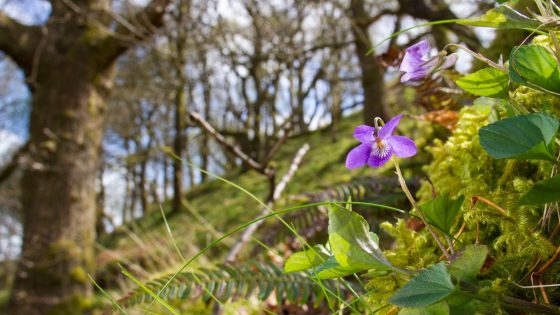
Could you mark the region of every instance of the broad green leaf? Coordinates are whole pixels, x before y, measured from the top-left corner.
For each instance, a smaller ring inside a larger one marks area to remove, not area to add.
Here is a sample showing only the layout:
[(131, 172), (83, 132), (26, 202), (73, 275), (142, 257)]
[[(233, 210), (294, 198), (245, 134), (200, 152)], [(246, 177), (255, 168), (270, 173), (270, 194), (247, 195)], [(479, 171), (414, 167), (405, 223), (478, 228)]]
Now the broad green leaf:
[(352, 274), (362, 271), (363, 269), (356, 268), (351, 266), (345, 267), (340, 266), (340, 265), (328, 250), (322, 245), (316, 245), (313, 249), (295, 253), (289, 257), (284, 266), (284, 272), (288, 273), (309, 270), (320, 279), (327, 279), (343, 277)]
[(336, 260), (332, 255), (322, 264), (314, 268), (314, 274), (320, 279), (327, 279), (338, 278), (346, 276), (362, 271), (361, 269), (350, 266), (346, 267), (342, 267)]
[(556, 201), (560, 200), (560, 174), (551, 178), (538, 182), (527, 192), (520, 198), (519, 203), (522, 205), (537, 205)]
[(501, 314), (500, 310), (499, 303), (493, 303), (473, 298), (472, 295), (461, 291), (454, 291), (446, 300), (450, 310), (449, 314), (470, 314), (474, 315), (491, 314)]
[(350, 267), (362, 270), (374, 269), (381, 270), (397, 270), (386, 258), (378, 245), (377, 240), (372, 237), (369, 225), (363, 217), (354, 212), (333, 204), (329, 209), (329, 225), (328, 229), (330, 246), (333, 254), (337, 262), (343, 267)]
[(506, 29), (537, 29), (541, 23), (537, 20), (524, 15), (507, 5), (502, 5), (498, 7), (490, 10), (483, 15), (478, 17), (465, 19), (460, 19), (457, 23), (465, 25), (484, 27), (488, 27)]
[(502, 105), (502, 103), (505, 101), (498, 99), (486, 97), (477, 97), (473, 102), (472, 108), (473, 107), (474, 108), (482, 114), (490, 115), (494, 107)]
[(547, 114), (541, 113), (531, 114), (526, 116), (527, 118), (533, 125), (538, 126), (542, 134), (545, 143), (553, 143), (553, 141), (560, 125), (560, 122), (555, 118)]
[(416, 308), (429, 306), (444, 299), (454, 290), (454, 286), (451, 280), (450, 275), (443, 262), (437, 264), (432, 266), (421, 272), (396, 292), (389, 300), (390, 303), (402, 307)]
[(470, 281), (474, 281), (485, 261), (488, 254), (488, 248), (484, 245), (467, 245), (460, 255), (455, 261), (453, 261), (449, 267), (449, 271), (451, 275), (460, 280)]
[(437, 303), (426, 307), (420, 308), (404, 308), (399, 311), (398, 315), (450, 315), (450, 310), (448, 305), (444, 300), (443, 302)]
[(475, 95), (498, 98), (507, 98), (509, 95), (508, 90), (509, 78), (508, 73), (494, 68), (485, 68), (456, 80), (457, 85), (466, 91)]
[(437, 227), (448, 234), (456, 217), (459, 212), (464, 200), (464, 196), (460, 196), (456, 199), (450, 199), (448, 194), (441, 194), (441, 195), (421, 206), (422, 211), (423, 211), (429, 223)]
[(556, 92), (560, 92), (560, 70), (556, 59), (552, 53), (545, 47), (537, 45), (516, 46), (510, 54), (509, 69), (511, 79), (518, 83), (531, 86), (535, 85), (550, 91)]
[(317, 245), (313, 247), (313, 250), (307, 250), (295, 253), (290, 256), (285, 263), (284, 268), (284, 272), (288, 273), (307, 270), (314, 267), (320, 265), (326, 261), (330, 256), (329, 254), (323, 245)]
[(491, 156), (497, 159), (507, 158), (524, 159), (531, 159), (554, 160), (553, 152), (553, 140), (558, 128), (559, 124), (558, 120), (544, 113), (534, 113), (529, 115), (517, 116), (498, 121), (483, 127), (479, 129), (480, 144)]

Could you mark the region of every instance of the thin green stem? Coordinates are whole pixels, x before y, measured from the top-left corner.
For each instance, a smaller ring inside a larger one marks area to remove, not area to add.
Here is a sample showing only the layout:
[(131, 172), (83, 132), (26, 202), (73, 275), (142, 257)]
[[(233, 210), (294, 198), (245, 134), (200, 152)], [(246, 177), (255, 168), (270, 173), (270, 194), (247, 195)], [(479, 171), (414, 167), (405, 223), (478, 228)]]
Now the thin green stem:
[(419, 214), (422, 221), (428, 230), (447, 259), (450, 260), (450, 256), (441, 240), (440, 239), (432, 228), (432, 227), (427, 220), (424, 213), (417, 204), (415, 200), (407, 186), (403, 175), (400, 169), (397, 159), (395, 157), (395, 166), (397, 177), (402, 189), (409, 201), (412, 206)]

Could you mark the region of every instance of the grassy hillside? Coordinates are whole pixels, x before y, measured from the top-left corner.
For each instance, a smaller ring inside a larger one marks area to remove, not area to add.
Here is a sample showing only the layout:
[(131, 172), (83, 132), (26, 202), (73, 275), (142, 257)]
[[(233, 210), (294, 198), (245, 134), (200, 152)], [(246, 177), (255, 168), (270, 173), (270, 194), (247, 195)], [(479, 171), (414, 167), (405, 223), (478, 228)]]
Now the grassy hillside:
[[(276, 206), (277, 209), (302, 204), (293, 197), (303, 193), (321, 191), (358, 177), (391, 175), (391, 165), (376, 170), (366, 167), (350, 171), (346, 169), (344, 164), (347, 152), (359, 143), (352, 136), (355, 126), (361, 124), (361, 116), (353, 115), (342, 120), (335, 142), (329, 129), (323, 129), (289, 139), (276, 157), (274, 162), (278, 169), (277, 177), (281, 178), (289, 166), (294, 155), (304, 143), (308, 143), (311, 148)], [(202, 185), (195, 187), (185, 195), (189, 206), (178, 214), (167, 218), (176, 243), (184, 258), (188, 259), (209, 243), (224, 233), (254, 218), (262, 210), (258, 203), (244, 192), (218, 179), (213, 179)], [(176, 270), (182, 260), (171, 240), (161, 214), (160, 205), (155, 205), (148, 216), (104, 238), (101, 243), (103, 247), (98, 256), (98, 276), (103, 284), (109, 287), (113, 286), (114, 277), (119, 275), (116, 265), (117, 260), (144, 279)], [(224, 178), (246, 189), (260, 198), (265, 199), (267, 191), (267, 182), (263, 176), (253, 171), (243, 173), (227, 174)], [(235, 241), (238, 234), (228, 239), (210, 253), (197, 260), (194, 265), (205, 265), (222, 262), (223, 255)], [(411, 120), (403, 125), (408, 134), (417, 132), (418, 123)], [(421, 157), (406, 161), (416, 166)], [(162, 204), (162, 209), (167, 212), (169, 204)]]

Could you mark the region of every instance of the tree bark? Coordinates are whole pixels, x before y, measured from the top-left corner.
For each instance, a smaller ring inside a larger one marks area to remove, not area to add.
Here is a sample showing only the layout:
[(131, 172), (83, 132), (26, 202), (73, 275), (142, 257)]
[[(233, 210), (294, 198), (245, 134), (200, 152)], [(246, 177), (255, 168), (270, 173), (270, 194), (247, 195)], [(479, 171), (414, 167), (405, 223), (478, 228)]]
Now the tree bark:
[(175, 128), (174, 143), (173, 147), (176, 158), (173, 159), (173, 190), (172, 213), (176, 213), (180, 211), (182, 198), (183, 184), (183, 164), (182, 160), (185, 149), (185, 139), (184, 132), (186, 125), (186, 102), (185, 85), (186, 81), (185, 66), (185, 62), (179, 62), (176, 69), (178, 78), (178, 83), (176, 88), (175, 103)]
[(11, 314), (45, 314), (49, 312), (63, 312), (65, 308), (81, 305), (83, 297), (91, 295), (91, 284), (86, 275), (94, 270), (93, 243), (95, 239), (95, 184), (103, 126), (104, 103), (112, 68), (100, 71), (95, 64), (88, 63), (84, 57), (89, 53), (84, 49), (78, 49), (73, 53), (67, 54), (57, 51), (52, 52), (38, 70), (33, 97), (30, 125), (30, 158), (33, 164), (25, 170), (22, 183), (23, 224), (24, 228), (23, 248), (12, 296), (8, 309)]
[(363, 0), (351, 0), (350, 8), (351, 14), (352, 32), (354, 39), (354, 43), (361, 71), (361, 83), (364, 96), (364, 102), (363, 119), (365, 124), (373, 125), (375, 117), (380, 117), (386, 121), (389, 117), (385, 107), (383, 69), (377, 62), (373, 53), (368, 53), (373, 46), (368, 31), (371, 19), (365, 8), (365, 4)]
[[(29, 125), (29, 162), (25, 166), (22, 182), (23, 234), (23, 246), (13, 289), (7, 308), (8, 314), (80, 314), (91, 302), (90, 297), (93, 289), (86, 273), (92, 273), (94, 265), (95, 215), (95, 183), (101, 143), (106, 99), (111, 86), (111, 81), (116, 58), (130, 47), (132, 43), (120, 41), (86, 22), (85, 17), (54, 1), (51, 17), (45, 26), (37, 27), (22, 26), (0, 12), (0, 49), (8, 54), (26, 73), (32, 94), (32, 106)], [(152, 0), (144, 10), (134, 17), (135, 21), (149, 22), (152, 29), (162, 24), (162, 15), (168, 0)], [(78, 1), (79, 12), (87, 12), (109, 5), (109, 1)], [(130, 37), (140, 39), (138, 34), (147, 35), (154, 31), (146, 28)]]
[(176, 24), (180, 25), (177, 30), (176, 38), (173, 38), (175, 46), (175, 55), (173, 60), (175, 68), (176, 83), (175, 90), (175, 130), (173, 148), (176, 156), (173, 160), (173, 191), (172, 210), (171, 214), (175, 214), (179, 212), (182, 207), (183, 177), (184, 172), (182, 159), (185, 153), (185, 143), (186, 139), (185, 134), (187, 109), (185, 88), (187, 84), (186, 65), (185, 53), (187, 34), (186, 28), (183, 24), (190, 14), (191, 1), (185, 0), (178, 4), (176, 19)]

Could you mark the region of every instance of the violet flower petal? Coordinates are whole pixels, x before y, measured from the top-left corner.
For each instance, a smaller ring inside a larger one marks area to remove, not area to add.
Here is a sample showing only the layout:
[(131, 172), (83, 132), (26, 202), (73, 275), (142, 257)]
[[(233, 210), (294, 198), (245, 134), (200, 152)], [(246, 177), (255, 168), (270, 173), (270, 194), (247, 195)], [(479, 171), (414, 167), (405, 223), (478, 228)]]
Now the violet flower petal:
[(400, 71), (409, 72), (413, 72), (424, 64), (427, 60), (427, 55), (430, 49), (429, 44), (427, 40), (423, 40), (413, 45), (406, 49), (405, 55), (399, 69)]
[(455, 53), (453, 53), (446, 57), (443, 63), (439, 68), (440, 69), (446, 69), (451, 67), (455, 64), (458, 59), (458, 55)]
[(369, 158), (371, 153), (371, 144), (361, 144), (360, 145), (351, 150), (347, 156), (346, 163), (346, 167), (349, 169), (357, 168), (365, 165)]
[(367, 164), (371, 167), (379, 167), (383, 165), (388, 161), (389, 161), (393, 154), (393, 150), (389, 145), (388, 150), (384, 156), (380, 156), (373, 154), (370, 155), (368, 161), (367, 159)]
[(361, 126), (356, 127), (353, 136), (362, 143), (367, 143), (371, 144), (374, 140), (374, 135), (375, 128), (370, 126), (364, 125), (359, 125)]
[(390, 120), (382, 127), (380, 129), (378, 133), (378, 137), (382, 139), (384, 139), (392, 135), (398, 124), (403, 115), (401, 114), (394, 117)]
[(407, 158), (416, 155), (417, 152), (417, 148), (413, 140), (407, 137), (403, 136), (389, 136), (386, 140), (393, 150), (396, 156), (403, 158)]
[(413, 80), (412, 81), (418, 80), (428, 75), (428, 73), (429, 73), (427, 69), (419, 69), (418, 71), (412, 72), (408, 72), (404, 74), (401, 78), (401, 83), (402, 83)]

